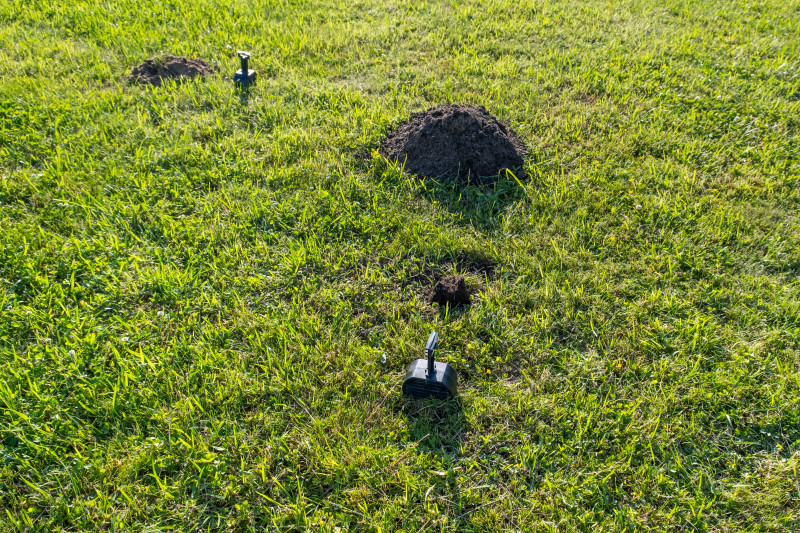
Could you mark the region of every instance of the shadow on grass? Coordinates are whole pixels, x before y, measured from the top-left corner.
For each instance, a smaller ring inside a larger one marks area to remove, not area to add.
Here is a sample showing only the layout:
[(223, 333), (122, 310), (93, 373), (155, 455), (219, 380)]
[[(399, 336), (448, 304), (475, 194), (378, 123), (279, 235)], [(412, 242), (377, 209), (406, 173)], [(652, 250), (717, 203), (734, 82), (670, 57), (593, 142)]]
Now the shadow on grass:
[(529, 179), (524, 170), (519, 169), (517, 173), (506, 171), (493, 177), (476, 180), (461, 180), (455, 181), (421, 177), (407, 173), (402, 162), (388, 160), (373, 153), (368, 159), (363, 151), (356, 155), (357, 160), (367, 167), (371, 166), (373, 177), (382, 182), (388, 180), (400, 188), (412, 191), (430, 203), (437, 203), (449, 211), (457, 223), (464, 226), (472, 226), (482, 232), (492, 231), (500, 228), (502, 215), (510, 205), (523, 199), (526, 195), (525, 186)]
[(440, 318), (445, 322), (449, 322), (454, 321), (468, 313), (472, 304), (453, 305), (452, 307), (448, 302), (447, 304), (441, 305), (435, 304), (435, 308), (438, 313)]
[(425, 179), (413, 178), (422, 196), (430, 202), (437, 202), (451, 213), (459, 224), (466, 226), (470, 225), (482, 232), (493, 231), (500, 227), (502, 217), (508, 206), (521, 200), (525, 197), (524, 182), (515, 178), (511, 173), (505, 176), (500, 176), (490, 183), (460, 182), (449, 183), (429, 178)]
[(431, 453), (441, 456), (460, 456), (467, 429), (467, 425), (459, 397), (446, 401), (431, 399), (422, 400), (418, 399), (403, 398), (398, 405), (398, 409), (407, 420), (410, 436), (413, 441), (419, 442), (418, 451)]
[(239, 97), (239, 102), (241, 106), (248, 107), (250, 102), (251, 94), (251, 86), (237, 86), (237, 89)]

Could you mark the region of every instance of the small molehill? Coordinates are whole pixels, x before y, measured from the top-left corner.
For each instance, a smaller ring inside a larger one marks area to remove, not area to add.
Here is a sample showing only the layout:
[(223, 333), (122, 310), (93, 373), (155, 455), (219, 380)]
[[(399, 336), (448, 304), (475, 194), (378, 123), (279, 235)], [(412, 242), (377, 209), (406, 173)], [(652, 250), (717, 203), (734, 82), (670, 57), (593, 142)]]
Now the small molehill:
[(154, 58), (148, 59), (134, 68), (128, 80), (135, 83), (160, 86), (162, 81), (171, 79), (178, 81), (198, 77), (202, 77), (213, 74), (213, 68), (204, 60), (169, 55), (161, 58)]
[(431, 108), (426, 111), (412, 114), (408, 120), (392, 131), (382, 143), (381, 153), (384, 157), (404, 163), (407, 171), (422, 177), (442, 178), (454, 181), (490, 182), (496, 180), (498, 174), (508, 169), (516, 172), (520, 178), (526, 152), (524, 146), (514, 131), (491, 115), (483, 106), (445, 105)]
[(429, 304), (436, 303), (440, 305), (448, 304), (452, 307), (460, 305), (467, 305), (471, 303), (470, 295), (463, 275), (444, 278), (437, 282), (433, 288), (428, 294), (427, 299)]

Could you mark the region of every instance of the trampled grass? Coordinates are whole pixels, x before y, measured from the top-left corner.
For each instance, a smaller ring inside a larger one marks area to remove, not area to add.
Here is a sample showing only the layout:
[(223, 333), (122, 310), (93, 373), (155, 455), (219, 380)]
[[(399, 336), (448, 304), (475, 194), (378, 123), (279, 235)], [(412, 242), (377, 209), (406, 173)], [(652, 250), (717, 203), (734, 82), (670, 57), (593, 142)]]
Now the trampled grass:
[[(800, 131), (800, 3), (786, 2), (591, 1), (267, 2), (213, 0), (28, 2), (4, 0), (0, 10), (0, 531), (239, 531), (286, 530), (447, 531), (786, 531), (800, 528)], [(444, 102), (482, 104), (516, 130), (528, 145), (527, 178), (463, 190), (409, 176), (375, 153), (382, 136), (411, 112)], [(461, 399), (446, 405), (402, 400), (399, 381), (432, 329), (440, 333), (441, 356), (459, 370)], [(130, 85), (123, 78), (143, 59), (167, 53), (207, 59), (220, 69), (216, 77), (153, 89)], [(423, 300), (432, 275), (464, 272), (479, 295), (468, 309), (431, 309)], [(232, 88), (236, 49), (250, 49), (260, 80), (248, 95)]]

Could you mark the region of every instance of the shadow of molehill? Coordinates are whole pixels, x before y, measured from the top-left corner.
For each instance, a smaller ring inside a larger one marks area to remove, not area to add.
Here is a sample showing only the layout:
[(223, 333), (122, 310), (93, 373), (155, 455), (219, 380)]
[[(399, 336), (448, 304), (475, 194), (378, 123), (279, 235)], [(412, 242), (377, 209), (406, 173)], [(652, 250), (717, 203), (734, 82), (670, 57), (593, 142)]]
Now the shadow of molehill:
[(526, 195), (521, 181), (508, 172), (489, 182), (478, 183), (467, 181), (448, 182), (427, 178), (419, 180), (421, 184), (420, 191), (422, 196), (429, 202), (437, 202), (454, 216), (457, 224), (464, 226), (472, 226), (481, 231), (486, 232), (495, 230), (500, 228), (500, 219), (508, 206), (523, 199)]
[(465, 441), (466, 423), (460, 399), (457, 398), (445, 401), (432, 399), (415, 399), (403, 397), (397, 405), (397, 410), (406, 418), (411, 439), (415, 442), (419, 442), (418, 447), (419, 452), (428, 452), (438, 455), (457, 456), (461, 454), (462, 445)]
[(427, 258), (420, 260), (418, 264), (414, 266), (415, 273), (407, 277), (403, 283), (403, 287), (417, 284), (426, 287), (433, 287), (437, 282), (446, 277), (456, 275), (465, 275), (475, 278), (486, 280), (494, 279), (499, 266), (493, 259), (479, 252), (463, 250), (454, 255), (449, 255), (436, 259)]
[(368, 151), (364, 146), (351, 154), (354, 165), (358, 168), (370, 171), (375, 179), (382, 182), (388, 179), (400, 188), (410, 190), (412, 194), (422, 198), (431, 203), (436, 202), (454, 215), (455, 223), (462, 226), (472, 226), (482, 231), (491, 231), (500, 228), (500, 219), (507, 207), (525, 197), (525, 184), (529, 179), (527, 171), (521, 167), (514, 172), (506, 169), (495, 176), (467, 177), (458, 179), (426, 177), (412, 174), (406, 170), (403, 162), (386, 158), (373, 151)]

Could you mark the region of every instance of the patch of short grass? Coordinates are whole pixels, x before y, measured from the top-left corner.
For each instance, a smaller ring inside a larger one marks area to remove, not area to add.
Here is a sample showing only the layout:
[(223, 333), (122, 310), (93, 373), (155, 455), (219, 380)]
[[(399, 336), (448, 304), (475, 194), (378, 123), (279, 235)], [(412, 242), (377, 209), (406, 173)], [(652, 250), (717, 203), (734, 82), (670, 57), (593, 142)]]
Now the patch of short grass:
[[(9, 0), (0, 10), (0, 531), (179, 530), (561, 531), (788, 530), (800, 528), (800, 384), (799, 69), (800, 10), (793, 2), (526, 2), (336, 3), (222, 1), (29, 3)], [(518, 131), (530, 149), (525, 178), (480, 188), (417, 180), (374, 152), (385, 132), (413, 111), (444, 102), (482, 104)], [(431, 329), (440, 332), (442, 357), (459, 369), (461, 398), (449, 404), (404, 401), (398, 390), (405, 366), (419, 354)], [(123, 79), (141, 59), (168, 53), (204, 58), (220, 69), (217, 77), (154, 89), (126, 84)], [(422, 297), (433, 276), (463, 272), (479, 295), (467, 309), (432, 309)], [(259, 85), (244, 95), (232, 87), (236, 48), (252, 50)]]

